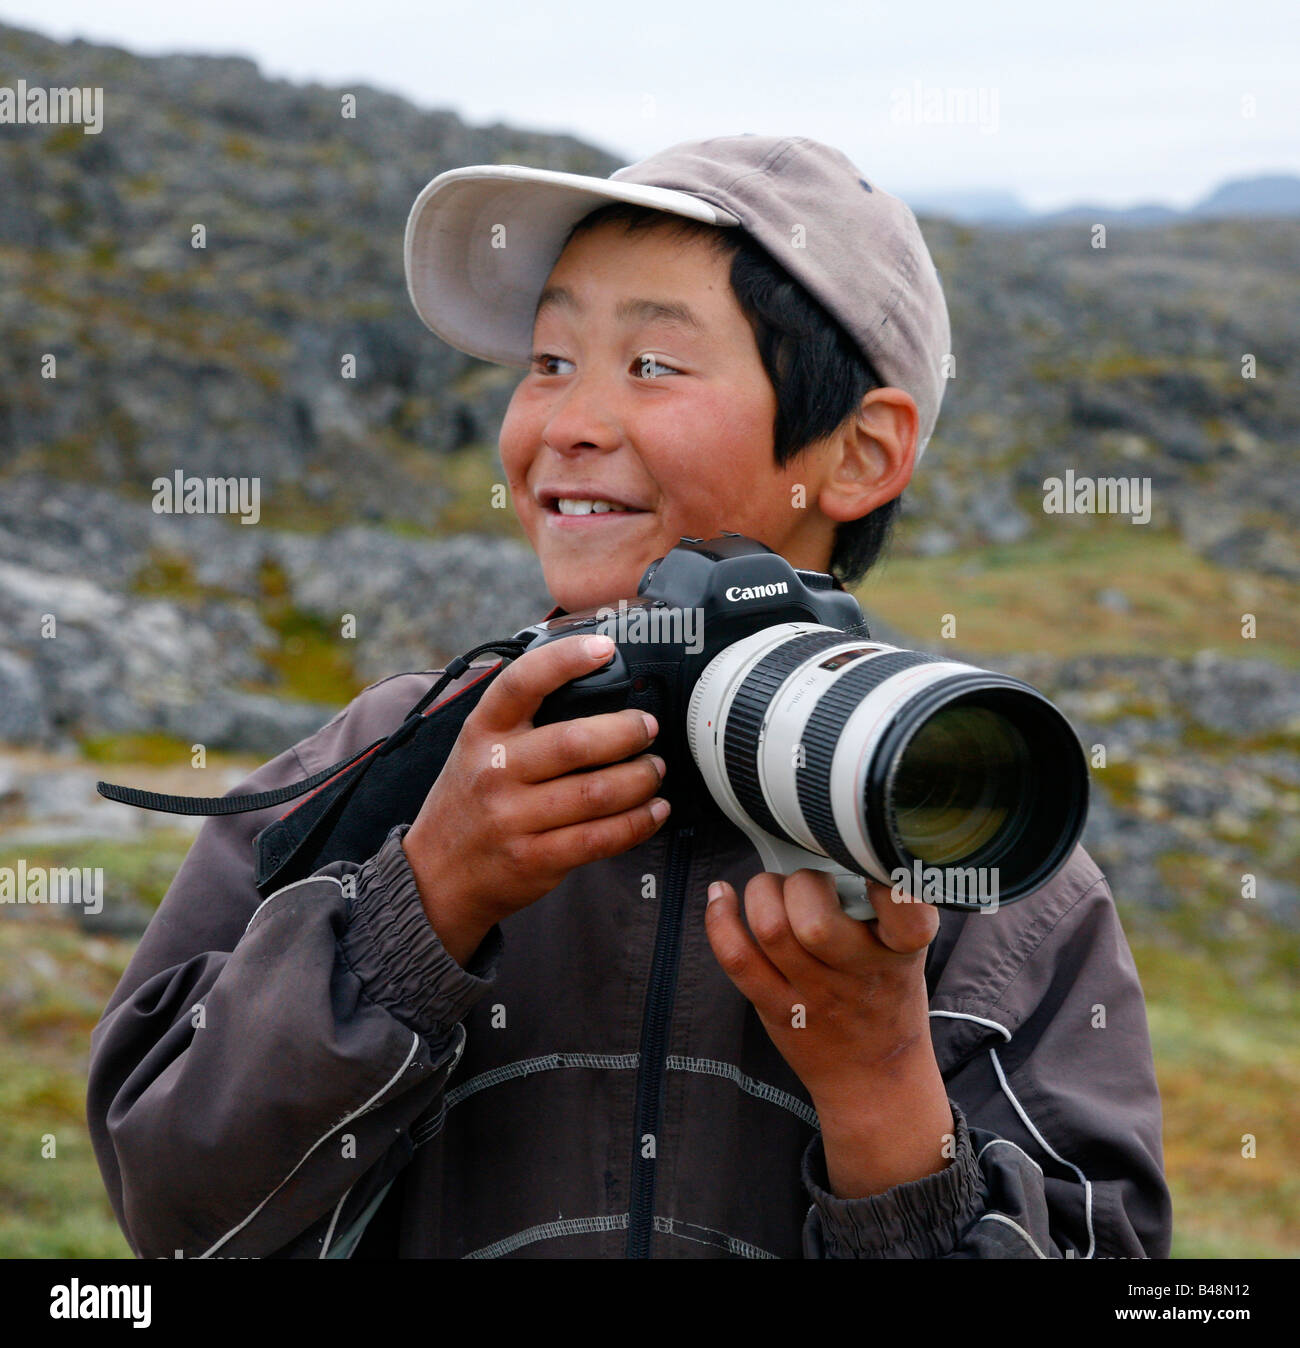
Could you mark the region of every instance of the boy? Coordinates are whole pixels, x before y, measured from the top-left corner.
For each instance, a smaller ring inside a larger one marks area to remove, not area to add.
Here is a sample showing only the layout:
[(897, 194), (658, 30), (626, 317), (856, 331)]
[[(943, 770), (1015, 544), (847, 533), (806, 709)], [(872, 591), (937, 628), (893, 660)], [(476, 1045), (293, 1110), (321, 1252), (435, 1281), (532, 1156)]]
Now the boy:
[[(1040, 892), (990, 916), (893, 903), (885, 886), (870, 886), (876, 922), (847, 919), (823, 873), (763, 874), (748, 839), (725, 823), (674, 818), (662, 797), (653, 718), (631, 711), (536, 728), (530, 719), (548, 691), (597, 667), (609, 653), (576, 637), (530, 652), (500, 674), (471, 715), (418, 817), (364, 863), (334, 862), (258, 905), (250, 841), (276, 812), (227, 817), (205, 825), (94, 1035), (89, 1102), (92, 1135), (115, 1209), (137, 1253), (602, 1257), (1125, 1257), (1168, 1254), (1169, 1205), (1160, 1162), (1160, 1114), (1140, 988), (1105, 881), (1082, 849)], [(748, 534), (799, 565), (855, 580), (870, 564), (937, 417), (948, 334), (942, 291), (911, 214), (835, 151), (810, 141), (743, 136), (680, 145), (602, 181), (500, 165), (442, 174), (418, 198), (407, 231), (407, 285), (426, 324), (473, 355), (529, 365), (502, 424), (500, 451), (518, 515), (541, 560), (558, 613), (632, 597), (643, 569), (685, 535)], [(426, 673), (381, 680), (318, 733), (252, 774), (241, 793), (292, 782), (388, 733), (431, 682)]]

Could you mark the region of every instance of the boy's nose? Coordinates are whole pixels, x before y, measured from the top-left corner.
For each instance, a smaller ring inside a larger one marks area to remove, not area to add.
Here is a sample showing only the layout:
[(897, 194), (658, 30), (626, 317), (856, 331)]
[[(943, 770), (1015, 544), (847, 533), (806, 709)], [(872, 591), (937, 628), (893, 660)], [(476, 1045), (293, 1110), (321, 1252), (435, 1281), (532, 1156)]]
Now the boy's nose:
[(621, 420), (613, 403), (608, 389), (602, 389), (596, 380), (576, 379), (558, 398), (545, 422), (542, 439), (546, 445), (559, 452), (587, 449), (615, 449), (623, 439)]

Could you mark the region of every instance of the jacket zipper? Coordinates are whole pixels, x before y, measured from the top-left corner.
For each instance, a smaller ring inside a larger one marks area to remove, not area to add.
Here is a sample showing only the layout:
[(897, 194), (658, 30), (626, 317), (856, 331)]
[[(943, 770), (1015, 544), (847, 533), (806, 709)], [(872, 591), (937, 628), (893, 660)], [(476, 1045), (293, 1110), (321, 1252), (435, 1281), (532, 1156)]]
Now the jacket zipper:
[(654, 1138), (657, 1157), (662, 1106), (662, 1089), (669, 1026), (674, 1002), (681, 945), (681, 926), (694, 827), (686, 826), (675, 830), (670, 836), (663, 897), (660, 908), (648, 991), (643, 1013), (637, 1083), (628, 1237), (626, 1251), (627, 1258), (649, 1258), (652, 1230), (657, 1159), (642, 1156), (643, 1139), (648, 1133)]

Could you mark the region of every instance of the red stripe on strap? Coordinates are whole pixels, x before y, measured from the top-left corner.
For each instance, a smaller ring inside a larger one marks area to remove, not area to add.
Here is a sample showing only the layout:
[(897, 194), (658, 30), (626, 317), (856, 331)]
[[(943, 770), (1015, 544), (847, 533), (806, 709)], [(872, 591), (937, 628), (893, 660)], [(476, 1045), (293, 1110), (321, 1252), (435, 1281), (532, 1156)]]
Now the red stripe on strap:
[[(297, 802), (279, 818), (283, 820), (310, 801), (313, 797), (332, 783), (364, 762), (381, 747), (381, 743), (325, 781)], [(474, 686), (502, 665), (504, 661), (498, 660), (496, 664), (485, 669), (478, 677), (449, 694), (424, 712), (422, 716), (428, 716)]]

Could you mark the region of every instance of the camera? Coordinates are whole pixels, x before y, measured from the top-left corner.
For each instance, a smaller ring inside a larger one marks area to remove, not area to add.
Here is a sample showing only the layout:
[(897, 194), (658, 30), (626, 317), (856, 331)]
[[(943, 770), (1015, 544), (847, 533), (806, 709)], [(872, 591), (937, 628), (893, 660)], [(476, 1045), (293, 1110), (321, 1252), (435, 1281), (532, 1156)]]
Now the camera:
[(734, 533), (706, 540), (687, 537), (646, 569), (634, 598), (537, 623), (515, 634), (529, 649), (573, 634), (609, 634), (616, 646), (607, 664), (548, 695), (533, 720), (538, 725), (632, 707), (651, 711), (661, 728), (654, 748), (667, 763), (662, 792), (685, 825), (719, 812), (749, 836), (766, 869), (787, 874), (806, 866), (832, 872), (844, 911), (863, 920), (875, 915), (866, 896), (866, 878), (891, 886), (895, 899), (986, 912), (1038, 890), (1066, 863), (1084, 828), (1089, 778), (1083, 749), (1064, 714), (1027, 683), (950, 659), (872, 641), (857, 602), (826, 574), (796, 568), (762, 544)]

